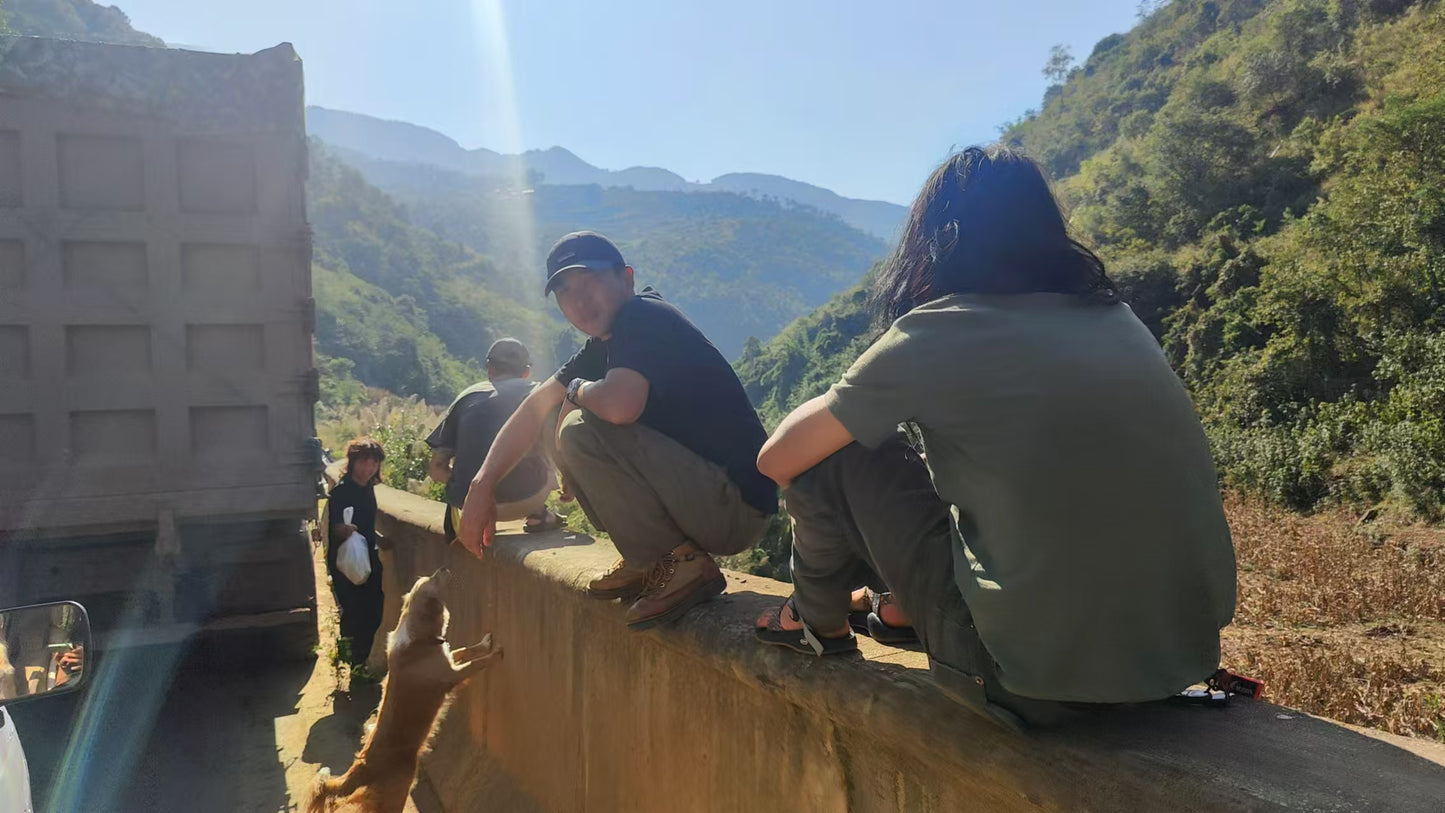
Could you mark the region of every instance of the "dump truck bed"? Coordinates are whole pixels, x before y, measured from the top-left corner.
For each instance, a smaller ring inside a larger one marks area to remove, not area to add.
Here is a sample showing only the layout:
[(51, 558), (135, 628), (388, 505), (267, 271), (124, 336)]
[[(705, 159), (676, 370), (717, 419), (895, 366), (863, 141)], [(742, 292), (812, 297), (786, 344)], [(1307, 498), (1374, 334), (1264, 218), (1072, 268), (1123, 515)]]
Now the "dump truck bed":
[(312, 412), (317, 386), (311, 350), (310, 238), (305, 216), (306, 147), (301, 63), (289, 44), (244, 56), (18, 37), (0, 37), (0, 531), (49, 536), (108, 532), (219, 516), (302, 516), (313, 508), (319, 463)]

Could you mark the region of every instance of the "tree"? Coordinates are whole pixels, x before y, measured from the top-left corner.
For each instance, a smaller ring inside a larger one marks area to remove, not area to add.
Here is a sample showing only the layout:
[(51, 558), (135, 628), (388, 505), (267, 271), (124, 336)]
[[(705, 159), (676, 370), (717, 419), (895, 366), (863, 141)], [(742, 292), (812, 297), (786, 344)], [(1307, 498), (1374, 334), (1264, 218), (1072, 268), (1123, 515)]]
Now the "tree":
[(1068, 47), (1062, 44), (1056, 44), (1050, 50), (1050, 56), (1041, 72), (1053, 84), (1062, 84), (1068, 77), (1070, 72), (1074, 65), (1074, 59)]
[(1142, 20), (1146, 19), (1156, 11), (1168, 4), (1169, 0), (1140, 0), (1136, 9), (1136, 15), (1137, 19)]

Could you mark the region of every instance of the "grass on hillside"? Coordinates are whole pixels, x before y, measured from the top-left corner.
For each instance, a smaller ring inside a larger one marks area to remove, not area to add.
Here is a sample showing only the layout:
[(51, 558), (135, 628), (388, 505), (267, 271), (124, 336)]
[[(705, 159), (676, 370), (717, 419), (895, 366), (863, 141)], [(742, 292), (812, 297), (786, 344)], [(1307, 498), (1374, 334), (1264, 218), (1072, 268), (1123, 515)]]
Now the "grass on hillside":
[(1445, 740), (1445, 531), (1421, 526), (1355, 521), (1344, 512), (1302, 516), (1233, 496), (1226, 503), (1239, 561), (1239, 599), (1234, 623), (1224, 631), (1224, 663), (1232, 668), (1265, 681), (1268, 700), (1345, 722), (1402, 734)]

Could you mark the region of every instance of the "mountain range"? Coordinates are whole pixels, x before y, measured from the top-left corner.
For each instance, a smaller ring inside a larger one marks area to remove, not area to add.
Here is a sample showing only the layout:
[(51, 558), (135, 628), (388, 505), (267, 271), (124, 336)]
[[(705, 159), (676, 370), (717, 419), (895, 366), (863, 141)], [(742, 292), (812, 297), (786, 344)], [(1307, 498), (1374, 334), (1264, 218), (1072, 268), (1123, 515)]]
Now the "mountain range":
[(557, 237), (579, 229), (596, 229), (614, 240), (636, 272), (639, 285), (653, 285), (690, 317), (728, 359), (737, 356), (750, 336), (766, 340), (792, 320), (819, 305), (852, 282), (887, 250), (884, 242), (845, 223), (839, 216), (789, 201), (720, 192), (641, 190), (632, 187), (542, 184), (522, 190), (496, 183), (494, 178), (444, 170), (433, 165), (382, 161), (337, 151), (370, 182), (401, 205), (409, 222), (479, 253), (507, 272), (493, 284), (492, 292), (547, 309), (554, 308), (541, 297), (542, 260)]
[(628, 187), (641, 191), (730, 192), (754, 197), (790, 201), (835, 214), (854, 227), (885, 241), (892, 240), (907, 211), (903, 206), (882, 201), (847, 198), (823, 188), (779, 176), (756, 173), (729, 173), (705, 183), (692, 182), (664, 168), (638, 166), (614, 171), (593, 166), (566, 149), (555, 146), (545, 150), (532, 150), (519, 154), (503, 154), (484, 148), (466, 149), (446, 135), (418, 125), (314, 106), (307, 107), (308, 132), (338, 149), (338, 155), (351, 159), (358, 157), (407, 164), (420, 164), (473, 176), (487, 177), (499, 183)]

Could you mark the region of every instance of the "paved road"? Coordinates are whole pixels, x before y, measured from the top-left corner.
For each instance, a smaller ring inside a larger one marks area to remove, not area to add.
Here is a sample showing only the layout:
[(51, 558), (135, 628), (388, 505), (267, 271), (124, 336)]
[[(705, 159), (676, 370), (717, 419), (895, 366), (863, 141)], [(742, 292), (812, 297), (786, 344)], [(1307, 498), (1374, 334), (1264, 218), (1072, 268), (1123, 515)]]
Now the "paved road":
[[(370, 684), (348, 692), (327, 657), (335, 634), (334, 611), (328, 589), (320, 591), (322, 658), (278, 666), (215, 663), (205, 651), (158, 647), (129, 651), (97, 666), (96, 681), (74, 702), (62, 697), (12, 708), (30, 762), (38, 810), (86, 813), (172, 811), (268, 813), (297, 810), (307, 787), (323, 764), (339, 775), (350, 763), (365, 723), (379, 699), (379, 687)], [(435, 812), (419, 791), (409, 811)]]

